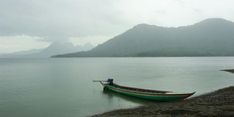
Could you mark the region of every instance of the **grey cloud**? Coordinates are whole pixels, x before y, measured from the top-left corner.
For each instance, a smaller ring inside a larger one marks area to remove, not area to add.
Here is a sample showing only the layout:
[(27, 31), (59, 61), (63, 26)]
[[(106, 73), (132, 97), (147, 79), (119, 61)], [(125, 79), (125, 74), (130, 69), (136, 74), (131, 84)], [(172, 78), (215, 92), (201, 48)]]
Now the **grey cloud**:
[[(47, 38), (62, 37), (80, 36), (95, 35), (105, 35), (112, 34), (116, 30), (120, 30), (121, 28), (119, 25), (121, 21), (113, 17), (113, 15), (119, 16), (116, 14), (112, 14), (116, 11), (111, 11), (112, 9), (110, 3), (110, 1), (106, 0), (99, 0), (95, 1), (91, 0), (0, 0), (0, 34), (5, 36), (10, 35), (19, 35), (23, 34), (27, 35), (47, 37)], [(108, 30), (111, 28), (113, 30)]]
[[(146, 1), (138, 0), (0, 0), (0, 36), (26, 35), (43, 37), (50, 41), (61, 40), (71, 37), (98, 36), (113, 36), (123, 31), (128, 29), (134, 25), (141, 23), (145, 23), (168, 26), (168, 25), (177, 26), (182, 24), (186, 25), (191, 24), (200, 20), (207, 18), (207, 16), (212, 16), (224, 18), (234, 19), (232, 13), (233, 9), (231, 0), (226, 0), (223, 2), (226, 6), (222, 7), (218, 4), (219, 2), (211, 0), (207, 0), (205, 6), (203, 0), (199, 0), (195, 1), (191, 0), (179, 0), (175, 1), (155, 0), (144, 0)], [(166, 6), (168, 1), (171, 6)], [(207, 6), (208, 2), (210, 6)], [(228, 10), (224, 10), (228, 7)], [(206, 13), (206, 16), (202, 15)]]

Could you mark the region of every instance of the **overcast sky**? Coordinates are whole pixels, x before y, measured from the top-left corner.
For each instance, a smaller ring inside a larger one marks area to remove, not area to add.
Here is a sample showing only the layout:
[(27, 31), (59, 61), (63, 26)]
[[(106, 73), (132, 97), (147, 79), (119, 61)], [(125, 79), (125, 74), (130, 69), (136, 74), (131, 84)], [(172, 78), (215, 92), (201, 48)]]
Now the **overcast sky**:
[(63, 42), (70, 41), (74, 44), (79, 44), (91, 43), (96, 45), (105, 41), (115, 36), (140, 23), (145, 23), (162, 26), (174, 27), (192, 24), (207, 18), (223, 18), (229, 20), (234, 21), (234, 0), (0, 0), (0, 53), (6, 53), (24, 50), (43, 48), (47, 46), (52, 42), (59, 41)]

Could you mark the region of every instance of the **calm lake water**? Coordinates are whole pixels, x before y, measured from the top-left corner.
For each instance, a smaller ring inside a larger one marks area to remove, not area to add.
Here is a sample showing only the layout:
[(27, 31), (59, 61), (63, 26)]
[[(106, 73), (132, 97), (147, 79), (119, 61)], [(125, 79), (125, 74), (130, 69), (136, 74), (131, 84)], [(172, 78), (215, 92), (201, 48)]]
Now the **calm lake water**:
[(81, 117), (104, 112), (116, 109), (134, 107), (138, 106), (145, 103), (139, 100), (124, 97), (115, 94), (103, 92), (101, 84), (93, 83), (92, 80), (105, 79), (109, 77), (114, 78), (115, 82), (124, 85), (136, 87), (163, 90), (172, 90), (176, 92), (190, 92), (197, 91), (195, 96), (204, 93), (228, 86), (233, 85), (234, 83), (234, 74), (233, 74), (219, 70), (225, 69), (234, 68), (234, 57), (170, 57), (168, 58), (161, 57), (157, 58), (66, 58), (30, 59), (0, 59), (0, 117)]

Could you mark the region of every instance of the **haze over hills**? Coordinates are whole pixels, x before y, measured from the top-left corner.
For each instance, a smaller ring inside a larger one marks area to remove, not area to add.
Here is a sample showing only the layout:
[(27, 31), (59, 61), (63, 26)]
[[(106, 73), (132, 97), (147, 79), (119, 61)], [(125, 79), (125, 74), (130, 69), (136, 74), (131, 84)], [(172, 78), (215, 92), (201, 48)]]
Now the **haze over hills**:
[(233, 22), (218, 18), (212, 18), (204, 20), (193, 25), (178, 27), (161, 27), (153, 25), (144, 24), (140, 24), (125, 32), (115, 37), (96, 47), (89, 51), (72, 53), (59, 55), (52, 57), (136, 57), (172, 56), (234, 56), (234, 24)]
[(86, 43), (88, 44), (83, 45), (79, 45), (75, 46), (71, 43), (67, 42), (53, 42), (55, 43), (51, 43), (47, 48), (41, 49), (36, 49), (24, 51), (17, 52), (8, 54), (4, 54), (0, 55), (0, 58), (47, 58), (54, 55), (59, 54), (69, 53), (70, 52), (85, 51), (89, 50), (93, 48), (93, 45)]

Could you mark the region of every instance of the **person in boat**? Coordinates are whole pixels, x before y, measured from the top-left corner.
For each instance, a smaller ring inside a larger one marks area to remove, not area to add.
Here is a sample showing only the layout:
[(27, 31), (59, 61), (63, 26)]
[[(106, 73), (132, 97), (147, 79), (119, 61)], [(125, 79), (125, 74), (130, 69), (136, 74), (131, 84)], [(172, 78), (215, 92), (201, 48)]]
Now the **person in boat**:
[(108, 85), (113, 85), (114, 83), (113, 84), (113, 79), (109, 78), (108, 77), (107, 82), (110, 84)]

